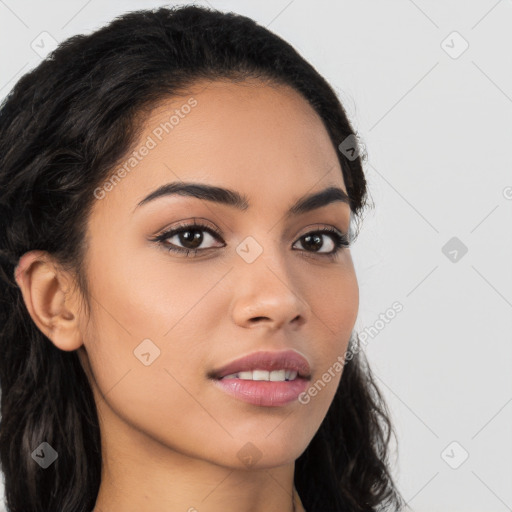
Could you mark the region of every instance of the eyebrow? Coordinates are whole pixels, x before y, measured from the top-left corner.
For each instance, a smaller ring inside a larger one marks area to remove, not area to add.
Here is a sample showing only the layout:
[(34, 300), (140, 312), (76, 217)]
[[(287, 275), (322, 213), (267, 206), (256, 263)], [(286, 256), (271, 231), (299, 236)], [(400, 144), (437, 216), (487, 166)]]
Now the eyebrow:
[[(161, 186), (152, 192), (139, 202), (135, 209), (156, 199), (164, 196), (179, 195), (197, 198), (225, 205), (244, 211), (248, 209), (250, 205), (248, 198), (244, 195), (234, 190), (200, 183), (182, 182), (173, 182)], [(298, 215), (303, 214), (335, 202), (342, 202), (350, 205), (350, 200), (346, 192), (340, 188), (334, 187), (329, 187), (321, 191), (305, 195), (299, 198), (288, 210), (287, 216)]]

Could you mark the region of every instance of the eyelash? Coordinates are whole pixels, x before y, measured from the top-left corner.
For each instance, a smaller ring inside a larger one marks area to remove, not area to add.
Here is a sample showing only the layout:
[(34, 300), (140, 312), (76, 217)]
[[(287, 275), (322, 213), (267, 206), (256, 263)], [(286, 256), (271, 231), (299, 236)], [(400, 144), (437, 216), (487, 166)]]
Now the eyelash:
[[(216, 239), (221, 238), (221, 234), (215, 229), (203, 224), (194, 223), (188, 224), (180, 224), (177, 227), (162, 233), (151, 239), (152, 241), (160, 243), (165, 246), (167, 250), (171, 252), (183, 254), (188, 258), (190, 253), (197, 254), (198, 252), (207, 251), (214, 248), (200, 249), (187, 249), (174, 246), (172, 247), (164, 243), (168, 239), (178, 234), (189, 231), (206, 231)], [(351, 245), (346, 234), (331, 227), (327, 227), (316, 231), (311, 231), (301, 236), (298, 241), (309, 235), (316, 234), (327, 234), (332, 236), (333, 241), (335, 248), (329, 253), (317, 253), (313, 251), (309, 251), (305, 250), (305, 252), (310, 252), (314, 255), (331, 259), (336, 259), (344, 249)], [(304, 250), (299, 251), (304, 253)]]

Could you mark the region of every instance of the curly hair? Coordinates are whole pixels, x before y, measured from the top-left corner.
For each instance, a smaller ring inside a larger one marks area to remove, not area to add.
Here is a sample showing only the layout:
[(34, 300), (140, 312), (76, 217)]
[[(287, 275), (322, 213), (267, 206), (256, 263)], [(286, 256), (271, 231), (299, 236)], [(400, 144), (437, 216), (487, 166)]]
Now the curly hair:
[[(81, 291), (87, 298), (87, 285), (83, 270), (85, 247), (83, 241), (96, 189), (136, 141), (146, 114), (163, 100), (183, 91), (199, 80), (226, 79), (235, 81), (256, 78), (293, 87), (307, 100), (324, 123), (334, 147), (355, 133), (335, 92), (322, 76), (288, 43), (248, 17), (189, 5), (128, 12), (89, 35), (76, 35), (64, 41), (34, 69), (21, 77), (0, 106), (0, 279), (3, 285), (0, 300), (0, 378), (1, 396), (0, 461), (5, 483), (5, 501), (9, 512), (90, 512), (94, 506), (101, 481), (102, 456), (97, 411), (90, 385), (76, 351), (61, 351), (33, 323), (13, 274), (18, 261), (25, 252), (36, 249), (48, 252), (75, 275)], [(295, 463), (295, 484), (307, 512), (399, 510), (404, 504), (390, 473), (390, 435), (395, 435), (388, 410), (361, 351), (348, 362), (330, 408), (316, 435)], [(347, 158), (342, 151), (337, 151), (354, 218), (359, 219), (368, 202), (362, 157)], [(57, 462), (43, 472), (30, 457), (43, 438), (59, 453)]]

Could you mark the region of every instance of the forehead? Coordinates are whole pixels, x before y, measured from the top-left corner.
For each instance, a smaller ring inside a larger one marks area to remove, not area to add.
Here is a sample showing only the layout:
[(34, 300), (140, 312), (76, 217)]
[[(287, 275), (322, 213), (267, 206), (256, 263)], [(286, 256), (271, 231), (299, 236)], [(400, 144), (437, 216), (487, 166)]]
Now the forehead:
[(231, 188), (251, 198), (251, 205), (261, 199), (266, 204), (289, 203), (295, 198), (310, 192), (332, 186), (345, 189), (338, 157), (323, 122), (306, 100), (291, 87), (252, 80), (233, 82), (224, 80), (198, 82), (185, 93), (161, 101), (145, 120), (141, 134), (128, 155), (115, 169), (124, 168), (123, 176), (107, 194), (103, 205), (133, 209), (139, 201), (157, 187), (166, 183), (180, 181), (199, 182)]

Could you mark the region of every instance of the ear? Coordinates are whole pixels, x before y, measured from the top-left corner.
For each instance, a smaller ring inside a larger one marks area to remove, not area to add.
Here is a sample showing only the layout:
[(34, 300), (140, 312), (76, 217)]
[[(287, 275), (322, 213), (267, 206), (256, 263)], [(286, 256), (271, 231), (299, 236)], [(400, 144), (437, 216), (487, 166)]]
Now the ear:
[(21, 290), (24, 301), (30, 316), (41, 332), (50, 339), (57, 348), (66, 351), (72, 351), (83, 345), (82, 336), (79, 328), (78, 301), (76, 292), (70, 292), (73, 282), (69, 275), (59, 268), (51, 256), (46, 251), (31, 251), (26, 253), (21, 257), (15, 270), (15, 278), (18, 285)]

